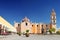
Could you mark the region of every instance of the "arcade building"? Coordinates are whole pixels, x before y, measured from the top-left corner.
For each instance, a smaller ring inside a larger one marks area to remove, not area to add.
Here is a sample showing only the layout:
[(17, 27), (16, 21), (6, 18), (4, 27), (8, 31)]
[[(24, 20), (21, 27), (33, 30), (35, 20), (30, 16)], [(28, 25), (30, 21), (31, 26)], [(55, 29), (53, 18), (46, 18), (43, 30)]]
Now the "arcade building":
[(9, 32), (16, 32), (16, 29), (7, 21), (2, 17), (0, 15), (0, 35), (4, 34), (2, 35), (9, 34)]

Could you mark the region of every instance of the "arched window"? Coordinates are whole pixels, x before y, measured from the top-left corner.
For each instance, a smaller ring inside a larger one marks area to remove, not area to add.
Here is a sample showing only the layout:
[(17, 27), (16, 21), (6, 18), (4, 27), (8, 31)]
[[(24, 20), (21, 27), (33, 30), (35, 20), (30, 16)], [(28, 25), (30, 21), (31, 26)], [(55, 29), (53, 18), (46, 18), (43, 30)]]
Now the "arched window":
[(43, 25), (41, 25), (42, 27), (43, 30)]
[(21, 21), (24, 22), (24, 20)]
[(20, 24), (17, 25), (20, 26)]
[(42, 25), (41, 25), (42, 27), (44, 26)]
[(32, 26), (33, 28), (33, 25)]
[(26, 23), (26, 27), (28, 24), (29, 23)]
[(47, 28), (47, 25), (46, 26)]
[(1, 23), (0, 26), (0, 30), (2, 26), (2, 25)]
[(37, 26), (38, 28), (38, 25)]
[(0, 25), (1, 27), (1, 23)]

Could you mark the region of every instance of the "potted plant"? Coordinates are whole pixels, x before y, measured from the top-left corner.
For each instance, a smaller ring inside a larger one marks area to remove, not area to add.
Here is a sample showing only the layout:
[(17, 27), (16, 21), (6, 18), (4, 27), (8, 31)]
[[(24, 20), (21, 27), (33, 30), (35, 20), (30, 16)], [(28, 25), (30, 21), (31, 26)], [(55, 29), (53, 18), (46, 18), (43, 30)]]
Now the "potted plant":
[(21, 36), (21, 32), (16, 33), (20, 36)]
[(23, 32), (23, 35), (25, 35), (25, 32)]
[(26, 37), (29, 37), (29, 30), (26, 30), (26, 35), (25, 33)]

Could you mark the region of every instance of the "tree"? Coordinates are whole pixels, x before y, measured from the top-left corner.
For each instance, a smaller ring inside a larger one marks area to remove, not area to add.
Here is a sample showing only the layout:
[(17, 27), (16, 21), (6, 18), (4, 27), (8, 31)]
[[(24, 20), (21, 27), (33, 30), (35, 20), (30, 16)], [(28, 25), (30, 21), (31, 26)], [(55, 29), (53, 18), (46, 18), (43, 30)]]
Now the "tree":
[(57, 30), (54, 28), (52, 28), (52, 32), (55, 32)]
[(57, 30), (54, 28), (50, 28), (52, 29), (49, 29), (50, 34), (51, 34)]
[(50, 34), (52, 34), (52, 29), (49, 29)]

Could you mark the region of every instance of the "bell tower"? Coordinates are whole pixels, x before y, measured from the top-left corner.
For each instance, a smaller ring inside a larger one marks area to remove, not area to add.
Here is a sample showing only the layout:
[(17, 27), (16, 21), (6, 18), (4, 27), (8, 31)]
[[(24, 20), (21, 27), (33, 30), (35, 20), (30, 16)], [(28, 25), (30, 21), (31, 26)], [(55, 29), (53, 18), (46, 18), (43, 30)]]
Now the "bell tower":
[(55, 28), (56, 30), (56, 14), (54, 10), (55, 9), (52, 9), (51, 16), (51, 20), (52, 28)]

